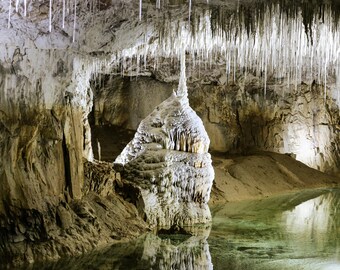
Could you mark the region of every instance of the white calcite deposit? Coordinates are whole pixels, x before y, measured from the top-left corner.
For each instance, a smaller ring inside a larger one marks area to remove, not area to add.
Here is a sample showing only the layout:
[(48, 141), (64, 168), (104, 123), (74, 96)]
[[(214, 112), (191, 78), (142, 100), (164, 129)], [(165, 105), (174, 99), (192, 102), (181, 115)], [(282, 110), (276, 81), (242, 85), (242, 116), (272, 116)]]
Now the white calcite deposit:
[(185, 71), (182, 67), (182, 73), (177, 92), (172, 94), (169, 98), (156, 107), (153, 112), (141, 122), (133, 139), (116, 159), (115, 164), (123, 165), (122, 170), (123, 177), (127, 180), (135, 192), (135, 202), (139, 211), (150, 225), (155, 226), (189, 225), (208, 222), (212, 219), (208, 205), (214, 176), (211, 157), (208, 152), (210, 141), (201, 120), (189, 105), (185, 80)]

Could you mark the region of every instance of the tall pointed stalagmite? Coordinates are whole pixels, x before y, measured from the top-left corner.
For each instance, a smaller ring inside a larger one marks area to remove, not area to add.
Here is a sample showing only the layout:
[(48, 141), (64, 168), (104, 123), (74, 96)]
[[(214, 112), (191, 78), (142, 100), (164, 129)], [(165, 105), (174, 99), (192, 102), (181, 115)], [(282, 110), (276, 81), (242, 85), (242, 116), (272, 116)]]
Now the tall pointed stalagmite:
[(129, 189), (139, 194), (132, 194), (140, 214), (144, 216), (147, 222), (152, 226), (193, 225), (191, 224), (209, 222), (212, 218), (207, 204), (210, 197), (210, 193), (214, 177), (214, 172), (211, 162), (211, 157), (208, 152), (210, 141), (201, 120), (188, 104), (187, 90), (185, 74), (185, 57), (183, 52), (181, 60), (181, 75), (178, 88), (169, 98), (156, 107), (152, 113), (141, 122), (133, 139), (116, 159), (115, 164), (121, 169), (123, 178), (127, 180), (126, 185), (133, 188)]

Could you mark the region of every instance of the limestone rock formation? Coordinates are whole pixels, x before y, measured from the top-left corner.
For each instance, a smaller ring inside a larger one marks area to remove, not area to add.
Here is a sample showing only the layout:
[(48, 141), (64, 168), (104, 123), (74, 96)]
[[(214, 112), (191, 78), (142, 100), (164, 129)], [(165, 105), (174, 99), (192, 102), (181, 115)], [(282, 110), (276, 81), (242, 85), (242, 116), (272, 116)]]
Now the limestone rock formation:
[(123, 179), (129, 180), (129, 184), (137, 194), (134, 199), (138, 209), (148, 223), (153, 226), (191, 225), (197, 223), (204, 223), (211, 220), (210, 210), (207, 204), (209, 200), (214, 174), (210, 155), (208, 151), (210, 141), (201, 120), (189, 105), (184, 78), (180, 82), (178, 91), (154, 109), (154, 111), (141, 122), (133, 139), (125, 148), (115, 161), (116, 167), (122, 166)]

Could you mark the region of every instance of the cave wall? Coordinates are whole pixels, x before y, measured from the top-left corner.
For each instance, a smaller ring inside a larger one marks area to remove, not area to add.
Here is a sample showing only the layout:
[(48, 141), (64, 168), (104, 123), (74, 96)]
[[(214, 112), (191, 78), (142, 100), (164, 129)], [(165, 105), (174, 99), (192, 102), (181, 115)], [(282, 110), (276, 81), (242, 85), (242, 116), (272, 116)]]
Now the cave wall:
[(293, 85), (288, 88), (284, 82), (268, 81), (265, 96), (262, 83), (259, 78), (250, 75), (246, 77), (241, 77), (234, 85), (209, 87), (205, 85), (202, 92), (199, 85), (193, 87), (192, 96), (192, 106), (203, 115), (212, 143), (212, 149), (231, 152), (243, 152), (253, 148), (282, 153), (291, 153), (299, 160), (311, 167), (328, 172), (337, 172), (340, 166), (339, 149), (339, 107), (331, 97), (324, 98), (324, 86), (315, 84), (309, 85), (302, 83), (296, 89)]
[[(65, 50), (43, 49), (32, 49), (26, 43), (22, 46), (4, 46), (0, 45), (0, 258), (0, 268), (15, 268), (23, 263), (47, 260), (56, 260), (63, 256), (74, 256), (124, 238), (136, 237), (148, 227), (139, 217), (135, 206), (125, 201), (114, 192), (116, 183), (121, 177), (113, 171), (111, 164), (94, 164), (88, 161), (92, 159), (91, 137), (88, 114), (92, 107), (92, 93), (88, 84), (93, 68), (92, 64)], [(126, 225), (126, 219), (132, 220)]]
[[(1, 174), (8, 186), (8, 192), (1, 193), (2, 197), (11, 194), (15, 197), (10, 200), (18, 203), (22, 198), (26, 200), (38, 200), (32, 205), (21, 205), (30, 208), (38, 208), (43, 207), (39, 202), (46, 192), (58, 196), (67, 184), (62, 182), (58, 179), (65, 179), (65, 165), (63, 161), (67, 151), (70, 161), (78, 155), (77, 150), (67, 148), (73, 145), (74, 149), (78, 147), (77, 141), (82, 142), (82, 136), (74, 126), (82, 122), (79, 110), (71, 108), (62, 95), (66, 86), (61, 83), (71, 79), (70, 74), (61, 73), (68, 69), (67, 65), (60, 67), (64, 55), (57, 55), (51, 56), (52, 51), (36, 50), (29, 50), (18, 47), (2, 48), (9, 57), (1, 60), (1, 105), (1, 149), (2, 159)], [(57, 73), (45, 71), (41, 65), (60, 59), (49, 66)], [(81, 168), (75, 166), (70, 170), (70, 174), (81, 174)], [(27, 184), (36, 182), (36, 178), (41, 180), (40, 186)], [(74, 193), (75, 197), (79, 197), (79, 192), (70, 188), (70, 192)], [(25, 194), (29, 189), (33, 194)], [(75, 182), (77, 177), (73, 177)], [(16, 188), (11, 187), (16, 184)]]
[[(84, 192), (84, 158), (92, 161), (91, 134), (87, 116), (92, 107), (92, 93), (88, 83), (96, 65), (91, 57), (86, 57), (73, 50), (69, 50), (71, 41), (59, 32), (45, 38), (43, 32), (34, 31), (17, 36), (17, 29), (0, 29), (1, 38), (0, 47), (0, 219), (0, 255), (6, 259), (0, 261), (1, 267), (3, 263), (18, 264), (40, 260), (55, 259), (67, 254), (71, 255), (79, 254), (96, 246), (100, 243), (110, 241), (110, 229), (106, 226), (114, 226), (109, 223), (116, 219), (109, 218), (105, 222), (93, 223), (97, 211), (93, 210), (89, 220), (82, 204), (93, 203)], [(123, 209), (128, 209), (135, 217), (134, 209), (125, 205)], [(98, 235), (101, 230), (103, 237), (96, 237), (94, 241), (90, 240), (94, 235)], [(29, 35), (37, 34), (38, 38)], [(84, 226), (88, 226), (88, 230), (84, 230)], [(106, 237), (102, 231), (107, 231)], [(61, 43), (54, 43), (57, 39)], [(106, 200), (101, 198), (95, 200)]]
[[(82, 151), (83, 147), (82, 116), (82, 109), (73, 108), (63, 96), (66, 87), (65, 83), (72, 80), (72, 59), (68, 59), (65, 53), (48, 50), (31, 49), (17, 46), (1, 46), (0, 77), (1, 98), (0, 103), (0, 157), (1, 161), (0, 172), (0, 211), (2, 252), (7, 250), (11, 243), (17, 243), (25, 241), (43, 241), (49, 238), (50, 228), (55, 222), (55, 209), (68, 196), (75, 199), (81, 198), (81, 190), (83, 179)], [(18, 250), (18, 254), (25, 253)], [(7, 256), (12, 257), (13, 253)]]
[[(145, 230), (133, 207), (114, 195), (112, 183), (116, 177), (111, 177), (110, 181), (104, 181), (114, 197), (109, 200), (93, 189), (87, 195), (84, 174), (84, 159), (92, 160), (91, 134), (87, 116), (92, 109), (92, 94), (89, 84), (91, 75), (100, 69), (102, 61), (107, 60), (111, 55), (103, 55), (103, 43), (108, 44), (112, 40), (112, 35), (103, 35), (103, 27), (111, 27), (112, 23), (129, 13), (129, 9), (112, 18), (112, 10), (101, 9), (91, 10), (97, 14), (96, 19), (88, 14), (88, 9), (87, 2), (78, 2), (76, 23), (74, 9), (67, 10), (64, 19), (61, 10), (62, 4), (53, 0), (50, 8), (47, 1), (27, 1), (27, 17), (24, 13), (24, 2), (2, 1), (0, 7), (0, 205), (0, 268), (34, 261), (57, 259), (61, 256), (80, 254), (108, 242), (124, 237), (139, 234), (139, 230)], [(135, 220), (127, 226), (124, 221), (128, 218)], [(121, 8), (121, 3), (117, 3), (117, 8)], [(116, 231), (120, 231), (120, 235), (114, 235)], [(61, 27), (63, 19), (66, 26)], [(112, 49), (109, 44), (106, 49)], [(98, 181), (104, 180), (99, 177)]]
[(127, 129), (132, 129), (136, 130), (140, 122), (158, 105), (170, 96), (177, 85), (163, 83), (148, 77), (122, 77), (118, 76), (102, 75), (102, 78), (97, 80), (96, 79), (92, 81), (91, 86), (94, 92), (93, 109), (93, 120), (95, 125), (105, 125), (110, 124), (123, 127)]
[[(193, 80), (188, 84), (190, 104), (201, 117), (211, 140), (211, 150), (220, 152), (239, 153), (244, 153), (253, 149), (257, 149), (290, 154), (311, 167), (328, 172), (337, 172), (340, 167), (339, 146), (340, 139), (339, 132), (340, 123), (339, 108), (334, 98), (324, 95), (324, 86), (313, 83), (287, 86), (287, 82), (282, 80), (268, 80), (265, 95), (262, 79), (251, 74), (244, 76), (239, 76), (236, 82), (227, 82), (223, 80), (212, 80), (208, 83), (202, 79), (201, 81)], [(112, 124), (135, 130), (139, 122), (150, 113), (152, 108), (169, 96), (174, 86), (173, 82), (165, 83), (149, 77), (127, 78), (107, 76), (102, 81), (100, 90), (94, 90), (94, 115), (96, 124)], [(326, 91), (333, 92), (331, 84)]]

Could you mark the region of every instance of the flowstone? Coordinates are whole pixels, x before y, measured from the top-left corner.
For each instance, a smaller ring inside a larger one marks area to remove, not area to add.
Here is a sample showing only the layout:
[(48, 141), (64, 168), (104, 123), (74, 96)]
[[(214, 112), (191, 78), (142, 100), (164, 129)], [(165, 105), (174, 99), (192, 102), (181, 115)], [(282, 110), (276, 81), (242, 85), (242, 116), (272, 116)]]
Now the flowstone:
[(209, 200), (214, 177), (214, 172), (210, 155), (208, 152), (210, 141), (201, 120), (189, 105), (184, 73), (182, 70), (178, 91), (173, 93), (169, 98), (156, 107), (152, 113), (142, 120), (133, 139), (125, 148), (115, 161), (115, 167), (119, 168), (131, 191), (134, 202), (146, 221), (152, 226), (170, 227), (176, 225), (184, 226), (211, 221), (211, 214), (207, 204)]

